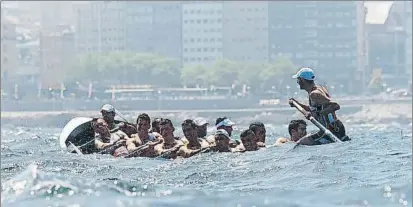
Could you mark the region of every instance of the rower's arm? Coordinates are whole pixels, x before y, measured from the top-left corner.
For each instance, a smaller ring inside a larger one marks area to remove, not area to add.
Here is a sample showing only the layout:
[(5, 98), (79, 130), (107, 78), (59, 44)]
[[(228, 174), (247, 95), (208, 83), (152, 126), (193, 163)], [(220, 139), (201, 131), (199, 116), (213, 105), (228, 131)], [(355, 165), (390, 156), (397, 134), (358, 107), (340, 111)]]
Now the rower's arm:
[(112, 143), (105, 143), (98, 139), (95, 139), (95, 147), (99, 150), (101, 150), (107, 147), (108, 146), (112, 145)]
[(297, 101), (296, 101), (298, 104), (299, 105), (305, 110), (309, 112), (310, 111), (310, 107), (307, 105), (301, 103)]
[(324, 94), (318, 91), (316, 91), (310, 94), (311, 98), (312, 101), (317, 105), (322, 105), (324, 109), (320, 111), (320, 114), (324, 114), (323, 115), (331, 113), (340, 109), (340, 105), (337, 102), (333, 101), (328, 97)]
[(137, 146), (143, 145), (142, 144), (142, 143), (139, 137), (135, 135), (130, 135), (133, 137), (131, 138), (126, 141), (126, 145), (128, 150), (133, 150), (137, 148)]
[(163, 144), (158, 144), (154, 146), (154, 156), (158, 156), (161, 155), (164, 150), (164, 148)]
[(192, 156), (200, 152), (201, 150), (202, 149), (192, 150), (188, 149), (188, 148), (184, 146), (182, 147), (181, 147), (178, 154), (184, 158), (187, 158)]
[(262, 142), (257, 142), (258, 147), (266, 147), (266, 144)]

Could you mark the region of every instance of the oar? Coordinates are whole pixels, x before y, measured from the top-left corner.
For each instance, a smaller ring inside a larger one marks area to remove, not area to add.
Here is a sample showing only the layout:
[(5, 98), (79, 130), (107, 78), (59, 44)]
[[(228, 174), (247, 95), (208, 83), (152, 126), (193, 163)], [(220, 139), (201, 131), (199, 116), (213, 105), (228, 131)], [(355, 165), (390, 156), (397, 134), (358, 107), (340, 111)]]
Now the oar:
[(129, 153), (127, 154), (129, 155), (121, 156), (119, 157), (129, 158), (136, 154), (137, 153), (142, 151), (148, 148), (150, 148), (148, 147), (152, 145), (156, 145), (160, 143), (161, 143), (161, 141), (158, 141), (154, 142), (149, 142), (145, 144), (138, 147)]
[(158, 156), (155, 158), (163, 158), (171, 153), (176, 151), (180, 149), (180, 147), (185, 146), (183, 145), (185, 144), (182, 143), (178, 144), (175, 146), (169, 149), (163, 150), (163, 152)]
[[(336, 142), (342, 143), (340, 142), (343, 142), (339, 139), (332, 133), (327, 129), (312, 116), (309, 117), (310, 122), (311, 122), (329, 137)], [(297, 109), (299, 111), (304, 115), (309, 112), (307, 112), (295, 101), (293, 99), (293, 104)]]
[(69, 144), (72, 148), (73, 147), (77, 154), (82, 155), (83, 155), (83, 154), (78, 147), (76, 147), (73, 143), (69, 142)]

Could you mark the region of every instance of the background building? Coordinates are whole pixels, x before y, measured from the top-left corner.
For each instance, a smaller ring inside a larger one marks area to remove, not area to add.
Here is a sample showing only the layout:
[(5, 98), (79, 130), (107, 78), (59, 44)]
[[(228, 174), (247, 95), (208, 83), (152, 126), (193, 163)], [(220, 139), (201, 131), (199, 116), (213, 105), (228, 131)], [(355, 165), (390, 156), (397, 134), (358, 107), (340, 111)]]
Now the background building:
[(224, 1), (223, 6), (223, 54), (224, 58), (242, 62), (246, 61), (249, 62), (268, 63), (268, 1)]
[(40, 37), (40, 46), (41, 68), (40, 75), (42, 88), (54, 88), (59, 89), (61, 85), (65, 79), (70, 73), (71, 69), (75, 62), (75, 40), (74, 31), (71, 26), (61, 26), (60, 31), (51, 33), (42, 33)]
[(356, 2), (315, 2), (311, 1), (307, 2), (278, 2), (269, 2), (269, 58), (272, 60), (279, 56), (291, 58), (296, 65), (316, 68), (318, 78), (321, 83), (340, 84), (347, 88), (355, 83), (353, 81), (356, 73), (357, 63), (357, 23)]
[(223, 5), (222, 1), (220, 2), (198, 1), (200, 2), (182, 2), (182, 45), (183, 51), (182, 56), (184, 65), (191, 64), (212, 64), (223, 58)]

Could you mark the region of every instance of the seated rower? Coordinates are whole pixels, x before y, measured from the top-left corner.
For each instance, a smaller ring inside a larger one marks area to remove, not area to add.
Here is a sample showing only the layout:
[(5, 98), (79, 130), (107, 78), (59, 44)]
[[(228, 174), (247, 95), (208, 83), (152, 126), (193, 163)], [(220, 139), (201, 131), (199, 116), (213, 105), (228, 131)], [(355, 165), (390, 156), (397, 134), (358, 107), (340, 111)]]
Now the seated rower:
[(197, 125), (198, 137), (201, 138), (206, 138), (207, 136), (207, 127), (209, 124), (205, 119), (201, 117), (198, 117), (194, 119), (195, 124)]
[(102, 115), (102, 117), (108, 125), (108, 126), (110, 130), (119, 129), (121, 130), (129, 136), (130, 136), (138, 131), (136, 129), (133, 125), (126, 122), (121, 122), (118, 124), (115, 123), (116, 110), (113, 106), (109, 104), (104, 104), (106, 105), (103, 105), (100, 111)]
[(265, 125), (261, 122), (254, 122), (250, 124), (249, 129), (253, 131), (255, 135), (255, 140), (256, 138), (257, 142), (258, 147), (265, 147), (266, 135), (266, 130)]
[(214, 136), (215, 141), (215, 145), (211, 147), (212, 152), (213, 151), (222, 152), (238, 152), (245, 151), (244, 149), (237, 147), (234, 148), (230, 147), (230, 139), (229, 135), (226, 130), (220, 129), (218, 130), (217, 130)]
[(160, 128), (160, 132), (164, 140), (164, 142), (154, 148), (159, 151), (155, 153), (160, 155), (164, 158), (171, 159), (175, 159), (178, 155), (178, 151), (180, 147), (184, 146), (184, 142), (175, 137), (174, 134), (175, 129), (171, 120), (167, 119), (162, 119), (159, 124)]
[(198, 137), (198, 134), (197, 127), (193, 120), (189, 119), (186, 119), (182, 124), (182, 130), (184, 134), (184, 139), (186, 139), (188, 143), (184, 143), (185, 145), (179, 148), (178, 155), (184, 158), (187, 158), (199, 153), (203, 150), (209, 148), (210, 146), (207, 141)]
[[(150, 116), (145, 113), (139, 115), (136, 121), (137, 122), (137, 126), (138, 132), (135, 134), (131, 135), (131, 139), (129, 139), (127, 143), (127, 148), (131, 154), (132, 153), (138, 149), (140, 149), (138, 153), (137, 151), (133, 156), (155, 157), (157, 154), (154, 148), (159, 143), (163, 142), (163, 140), (162, 135), (161, 137), (159, 133), (149, 133), (150, 123)], [(146, 148), (142, 148), (139, 146), (144, 146), (142, 145), (148, 146)]]
[(119, 156), (127, 154), (128, 152), (126, 148), (126, 142), (129, 138), (125, 133), (119, 130), (111, 133), (107, 124), (103, 119), (99, 118), (100, 119), (97, 119), (93, 126), (95, 133), (95, 147), (102, 153), (106, 154), (110, 154), (116, 157)]
[[(219, 130), (221, 129), (226, 131), (230, 138), (230, 145), (231, 147), (235, 147), (241, 143), (237, 140), (235, 140), (231, 139), (232, 132), (233, 130), (233, 126), (236, 124), (229, 119), (230, 118), (224, 117), (220, 117), (216, 119), (216, 121), (215, 125), (217, 130)], [(211, 135), (206, 138), (206, 139), (210, 144), (211, 145), (215, 145), (215, 135)]]
[(241, 141), (241, 145), (242, 147), (245, 151), (256, 151), (259, 149), (258, 140), (256, 135), (253, 130), (249, 129), (245, 130), (240, 134)]
[(162, 119), (160, 118), (156, 118), (152, 121), (151, 126), (151, 130), (148, 132), (153, 133), (160, 133), (160, 123)]
[(288, 132), (290, 136), (290, 139), (284, 138), (285, 137), (279, 138), (277, 139), (275, 144), (274, 145), (274, 146), (278, 146), (285, 143), (290, 142), (296, 142), (303, 137), (307, 135), (307, 130), (306, 132), (307, 126), (307, 125), (305, 121), (301, 119), (297, 120), (291, 120), (288, 126)]

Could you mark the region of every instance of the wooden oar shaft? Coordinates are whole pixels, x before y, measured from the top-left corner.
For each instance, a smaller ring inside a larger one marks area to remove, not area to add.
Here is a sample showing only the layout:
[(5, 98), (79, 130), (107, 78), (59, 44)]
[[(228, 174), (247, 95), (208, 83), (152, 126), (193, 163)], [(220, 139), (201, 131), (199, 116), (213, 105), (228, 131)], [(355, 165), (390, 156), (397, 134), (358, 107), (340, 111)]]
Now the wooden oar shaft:
[[(339, 139), (332, 133), (320, 123), (313, 117), (312, 116), (309, 118), (310, 122), (311, 122), (322, 131), (328, 136), (336, 142), (343, 142)], [(299, 111), (304, 115), (306, 115), (307, 111), (300, 105), (295, 101), (292, 101), (293, 104), (297, 109)]]

